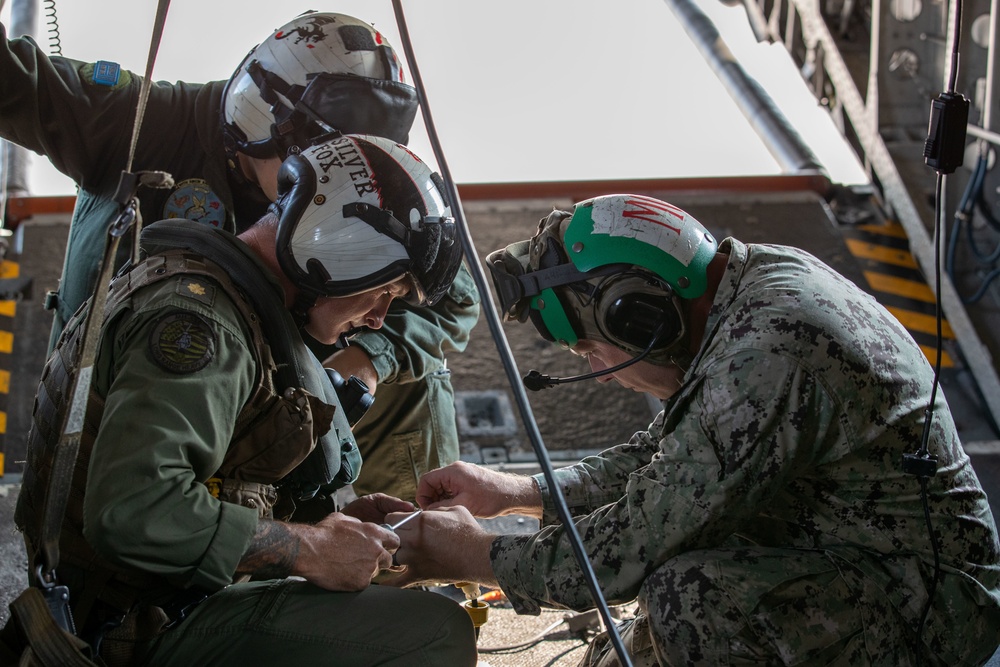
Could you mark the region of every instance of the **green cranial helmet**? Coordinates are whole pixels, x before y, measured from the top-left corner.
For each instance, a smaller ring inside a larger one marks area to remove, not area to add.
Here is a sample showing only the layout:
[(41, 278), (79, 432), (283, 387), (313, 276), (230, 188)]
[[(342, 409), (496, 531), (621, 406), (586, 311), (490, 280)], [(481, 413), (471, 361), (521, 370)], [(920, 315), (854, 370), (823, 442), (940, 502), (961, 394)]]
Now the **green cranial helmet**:
[(541, 221), (537, 234), (529, 241), (521, 241), (489, 255), (488, 260), (506, 319), (531, 320), (542, 336), (573, 348), (581, 338), (606, 340), (635, 355), (654, 345), (648, 360), (666, 364), (674, 347), (684, 339), (686, 328), (678, 299), (696, 299), (707, 290), (707, 268), (717, 252), (717, 241), (692, 215), (673, 205), (647, 196), (618, 194), (596, 197), (576, 204), (572, 213), (557, 210)]

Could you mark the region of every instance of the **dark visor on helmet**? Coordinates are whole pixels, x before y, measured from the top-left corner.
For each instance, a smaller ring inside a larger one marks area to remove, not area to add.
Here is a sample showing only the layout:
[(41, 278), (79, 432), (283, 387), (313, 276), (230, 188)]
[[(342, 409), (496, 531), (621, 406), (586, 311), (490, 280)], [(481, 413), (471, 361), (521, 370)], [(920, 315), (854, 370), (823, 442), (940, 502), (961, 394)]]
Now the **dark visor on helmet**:
[(394, 217), (391, 212), (360, 202), (344, 205), (344, 216), (360, 218), (381, 233), (399, 242), (406, 248), (410, 261), (407, 272), (414, 282), (416, 289), (403, 299), (416, 305), (433, 305), (445, 294), (454, 280), (461, 262), (462, 248), (458, 241), (454, 219), (450, 217), (424, 216), (414, 228), (404, 224)]
[[(321, 73), (309, 75), (307, 86), (291, 84), (272, 72), (266, 70), (255, 59), (246, 69), (258, 88), (263, 100), (271, 105), (275, 118), (270, 139), (256, 142), (243, 142), (239, 149), (252, 157), (284, 156), (290, 146), (308, 148), (317, 136), (333, 131), (345, 134), (372, 134), (404, 144), (408, 141), (408, 132), (414, 121), (418, 106), (417, 92), (412, 86), (399, 82), (347, 74)], [(280, 97), (290, 100), (293, 106), (289, 108)]]
[(487, 265), (490, 270), (504, 316), (508, 320), (517, 320), (524, 321), (532, 298), (542, 293), (544, 289), (561, 287), (585, 282), (591, 278), (620, 272), (623, 265), (610, 265), (586, 272), (582, 272), (569, 262), (538, 270), (528, 271), (530, 241), (521, 241), (491, 253), (487, 258)]

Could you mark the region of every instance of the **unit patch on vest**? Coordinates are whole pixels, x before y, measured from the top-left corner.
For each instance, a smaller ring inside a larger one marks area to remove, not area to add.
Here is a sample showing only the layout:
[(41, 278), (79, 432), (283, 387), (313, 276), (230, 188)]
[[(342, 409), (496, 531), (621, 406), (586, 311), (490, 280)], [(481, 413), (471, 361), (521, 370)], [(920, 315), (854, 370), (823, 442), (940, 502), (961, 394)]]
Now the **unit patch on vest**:
[(178, 311), (159, 318), (150, 335), (149, 344), (151, 353), (155, 361), (166, 370), (176, 373), (191, 373), (204, 368), (214, 356), (216, 345), (216, 336), (210, 325), (199, 315), (185, 311)]
[(168, 197), (163, 207), (163, 218), (168, 219), (187, 219), (218, 228), (223, 228), (226, 220), (226, 212), (222, 200), (211, 188), (205, 180), (196, 178), (180, 181)]

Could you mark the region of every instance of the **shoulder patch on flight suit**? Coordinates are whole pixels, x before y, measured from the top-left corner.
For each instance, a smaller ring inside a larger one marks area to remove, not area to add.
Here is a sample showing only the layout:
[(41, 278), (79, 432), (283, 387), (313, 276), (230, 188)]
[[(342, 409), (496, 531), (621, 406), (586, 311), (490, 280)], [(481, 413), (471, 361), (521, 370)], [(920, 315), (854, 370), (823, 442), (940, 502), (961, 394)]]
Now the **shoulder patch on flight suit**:
[(181, 276), (177, 282), (176, 293), (181, 296), (190, 298), (209, 307), (213, 306), (216, 294), (216, 287), (205, 279), (186, 276)]
[(224, 228), (226, 220), (226, 210), (220, 197), (212, 189), (208, 182), (202, 179), (194, 178), (182, 181), (176, 185), (169, 195), (164, 205), (162, 214), (165, 219), (172, 219), (183, 218), (218, 228)]
[(216, 351), (216, 336), (211, 326), (199, 315), (186, 311), (177, 311), (159, 318), (150, 334), (149, 347), (154, 360), (163, 368), (174, 373), (191, 373), (202, 369), (211, 361)]
[(106, 61), (99, 61), (95, 63), (86, 63), (80, 67), (79, 72), (82, 82), (114, 90), (122, 89), (131, 83), (131, 76), (129, 72), (120, 68), (117, 63)]

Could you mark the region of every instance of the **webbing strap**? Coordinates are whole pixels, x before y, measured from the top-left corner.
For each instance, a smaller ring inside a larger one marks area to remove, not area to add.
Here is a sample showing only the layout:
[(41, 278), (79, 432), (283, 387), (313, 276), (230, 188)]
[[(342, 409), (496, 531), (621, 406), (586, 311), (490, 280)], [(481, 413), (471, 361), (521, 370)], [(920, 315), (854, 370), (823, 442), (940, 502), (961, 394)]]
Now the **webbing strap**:
[[(146, 68), (140, 92), (130, 145), (128, 158), (125, 170), (126, 174), (131, 173), (134, 156), (147, 104), (152, 81), (152, 74), (163, 31), (170, 0), (159, 0), (151, 39)], [(139, 243), (139, 235), (142, 225), (142, 219), (137, 205), (131, 254), (133, 264), (138, 261), (140, 248)]]
[(36, 587), (27, 587), (10, 605), (12, 617), (29, 649), (25, 650), (21, 657), (20, 664), (25, 667), (93, 667), (102, 664), (87, 658), (90, 648), (87, 643), (62, 630), (55, 622), (42, 594)]
[(51, 577), (59, 563), (59, 535), (70, 491), (73, 472), (80, 444), (95, 357), (106, 306), (106, 290), (100, 288), (109, 284), (114, 266), (114, 259), (121, 236), (110, 234), (106, 240), (98, 287), (86, 317), (78, 371), (70, 396), (70, 402), (64, 412), (61, 434), (53, 455), (53, 462), (43, 509), (39, 548), (43, 575)]
[[(120, 239), (136, 220), (138, 208), (135, 192), (140, 184), (139, 179), (132, 179), (126, 195), (120, 186), (115, 198), (126, 207), (109, 228), (99, 276), (91, 306), (85, 320), (82, 347), (79, 359), (79, 371), (75, 379), (69, 404), (64, 415), (60, 439), (56, 446), (42, 516), (39, 547), (43, 576), (54, 579), (54, 573), (59, 561), (59, 536), (71, 485), (73, 470), (79, 449), (97, 346), (104, 317), (108, 287), (114, 270), (114, 264)], [(170, 0), (159, 0), (145, 77), (140, 94), (127, 165), (124, 173), (129, 176), (148, 95), (152, 70)]]

